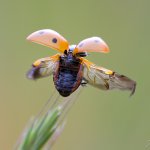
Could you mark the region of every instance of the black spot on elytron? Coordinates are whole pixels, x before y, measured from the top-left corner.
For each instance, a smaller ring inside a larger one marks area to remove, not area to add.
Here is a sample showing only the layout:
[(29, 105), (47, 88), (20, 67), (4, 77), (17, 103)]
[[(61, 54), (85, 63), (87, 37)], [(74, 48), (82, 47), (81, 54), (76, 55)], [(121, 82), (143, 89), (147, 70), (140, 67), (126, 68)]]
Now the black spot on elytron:
[(97, 40), (94, 40), (95, 43), (99, 43), (101, 41)]
[(44, 34), (44, 31), (40, 31), (39, 33), (40, 35)]
[(82, 47), (84, 44), (84, 43), (82, 43), (78, 45), (80, 46), (78, 47)]
[(57, 43), (57, 39), (55, 38), (53, 38), (52, 41), (53, 43)]

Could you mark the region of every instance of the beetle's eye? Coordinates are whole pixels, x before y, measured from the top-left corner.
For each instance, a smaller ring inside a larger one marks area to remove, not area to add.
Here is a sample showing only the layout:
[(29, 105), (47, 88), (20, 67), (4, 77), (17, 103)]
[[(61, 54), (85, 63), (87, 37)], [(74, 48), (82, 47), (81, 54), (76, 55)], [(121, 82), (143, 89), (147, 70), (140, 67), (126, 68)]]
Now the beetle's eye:
[(65, 49), (64, 54), (67, 55), (67, 50), (66, 51)]

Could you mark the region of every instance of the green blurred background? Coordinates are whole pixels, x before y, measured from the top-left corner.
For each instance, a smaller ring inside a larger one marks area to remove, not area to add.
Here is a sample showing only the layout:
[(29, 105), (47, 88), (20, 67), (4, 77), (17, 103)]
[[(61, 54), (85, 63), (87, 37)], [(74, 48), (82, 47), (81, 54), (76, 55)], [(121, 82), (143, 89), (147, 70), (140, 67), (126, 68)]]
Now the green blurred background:
[(89, 86), (84, 89), (78, 100), (69, 113), (68, 117), (68, 121), (64, 131), (54, 146), (54, 150), (118, 150), (139, 150), (150, 149), (150, 146), (146, 147), (150, 139), (150, 105), (149, 78), (150, 72), (149, 67), (150, 43), (149, 38), (150, 34), (149, 30), (150, 22), (150, 1), (148, 0), (93, 0), (78, 0), (72, 1), (66, 0), (56, 1), (46, 0), (40, 1), (34, 0), (30, 1), (16, 0), (11, 1), (5, 0), (0, 0), (0, 19), (1, 17), (0, 28), (1, 32), (0, 37), (0, 64), (1, 66), (0, 81), (0, 150), (12, 150), (22, 131), (29, 120), (32, 116), (36, 115), (52, 93), (53, 85), (52, 78), (47, 78), (34, 82), (26, 79), (25, 75), (30, 66), (36, 59), (55, 54), (56, 52), (40, 45), (30, 43), (25, 40), (28, 35), (33, 32), (40, 29), (49, 28), (53, 29), (60, 33), (72, 44), (77, 43), (83, 39), (93, 36), (101, 36), (108, 44), (111, 50), (110, 54), (92, 53), (88, 56), (89, 60), (94, 62), (99, 65), (126, 75), (137, 81), (137, 87), (135, 95), (129, 99), (129, 92), (115, 91), (105, 92)]

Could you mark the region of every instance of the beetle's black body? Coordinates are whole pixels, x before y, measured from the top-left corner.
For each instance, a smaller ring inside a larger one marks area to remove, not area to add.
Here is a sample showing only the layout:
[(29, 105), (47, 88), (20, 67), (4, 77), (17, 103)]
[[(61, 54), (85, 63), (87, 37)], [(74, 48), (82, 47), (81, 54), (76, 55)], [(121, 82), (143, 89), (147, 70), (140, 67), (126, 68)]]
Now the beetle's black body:
[(80, 86), (82, 79), (83, 65), (82, 67), (81, 60), (79, 58), (72, 55), (72, 50), (70, 49), (68, 53), (64, 55), (60, 56), (60, 58), (57, 67), (54, 72), (53, 77), (54, 83), (56, 88), (60, 94), (61, 95), (65, 97), (69, 96), (72, 92), (73, 92)]

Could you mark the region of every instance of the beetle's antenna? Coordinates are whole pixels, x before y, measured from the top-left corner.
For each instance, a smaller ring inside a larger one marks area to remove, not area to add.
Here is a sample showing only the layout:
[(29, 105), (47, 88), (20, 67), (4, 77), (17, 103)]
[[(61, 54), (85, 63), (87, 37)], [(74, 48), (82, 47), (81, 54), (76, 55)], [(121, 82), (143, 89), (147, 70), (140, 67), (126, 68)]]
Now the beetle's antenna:
[(86, 52), (81, 52), (74, 54), (78, 57), (84, 57), (88, 56), (88, 53)]

